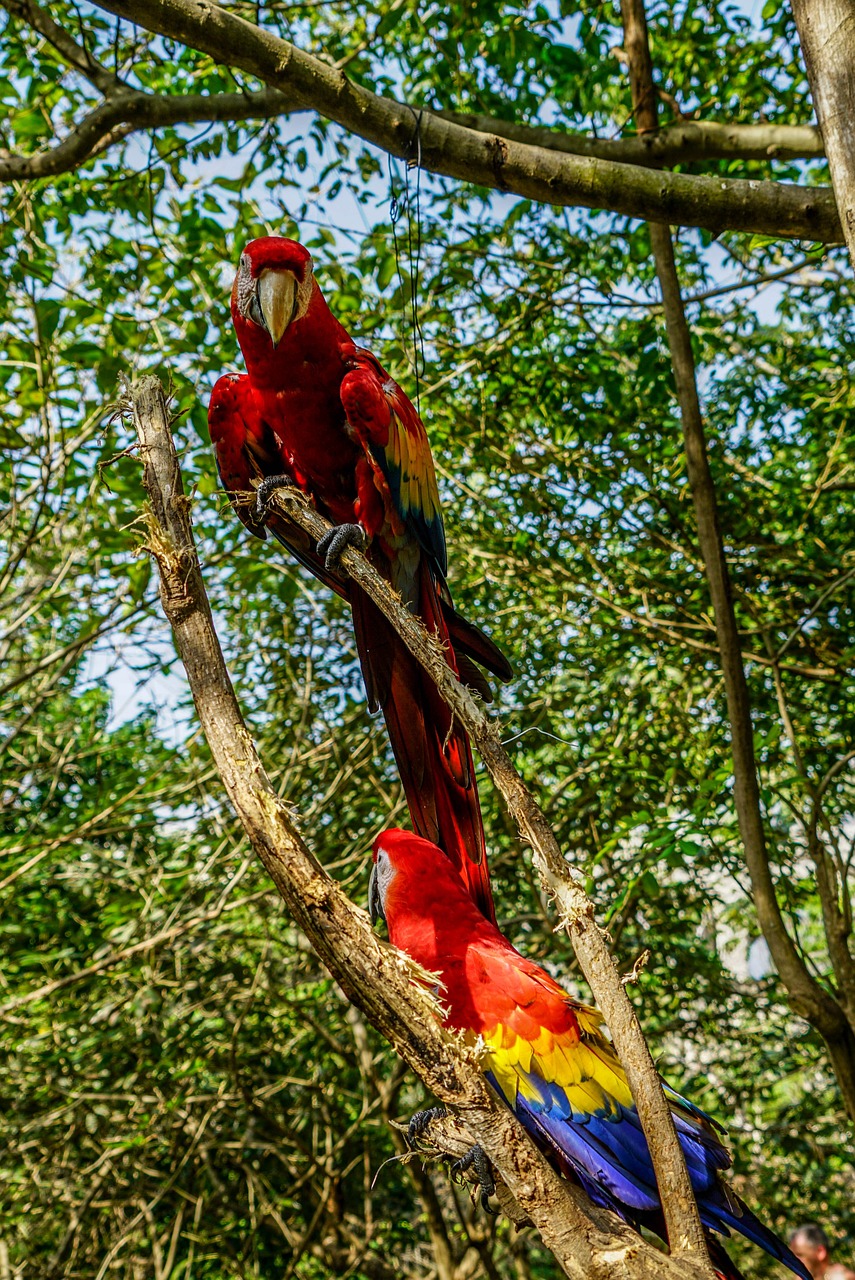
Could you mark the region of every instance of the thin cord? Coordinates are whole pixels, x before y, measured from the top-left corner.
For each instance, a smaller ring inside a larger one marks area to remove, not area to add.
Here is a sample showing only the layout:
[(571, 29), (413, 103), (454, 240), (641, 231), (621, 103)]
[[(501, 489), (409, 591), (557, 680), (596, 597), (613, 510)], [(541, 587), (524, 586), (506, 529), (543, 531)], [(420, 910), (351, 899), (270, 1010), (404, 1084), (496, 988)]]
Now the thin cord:
[[(387, 154), (390, 191), (390, 217), (397, 273), (402, 301), (402, 310), (403, 330), (406, 331), (407, 323), (407, 310), (397, 233), (396, 227), (401, 215), (401, 207), (394, 183), (394, 172), (392, 155)], [(406, 342), (402, 343), (406, 360)]]
[[(420, 412), (420, 380), (426, 369), (424, 342), (419, 319), (418, 294), (422, 236), (420, 200), (421, 152), (421, 132), (422, 112), (419, 111), (416, 121), (415, 143), (416, 151), (415, 157), (408, 158), (405, 174), (407, 193), (408, 233), (408, 251), (411, 287), (411, 310), (417, 411)], [(415, 231), (415, 253), (413, 249), (413, 229), (412, 208), (409, 186), (409, 170), (416, 168), (415, 203), (416, 226)]]
[[(401, 266), (401, 256), (398, 239), (397, 226), (402, 214), (402, 205), (396, 190), (392, 157), (388, 155), (388, 166), (390, 190), (390, 217), (397, 271), (402, 297), (402, 315), (405, 327), (411, 329), (416, 392), (416, 409), (420, 413), (420, 383), (426, 369), (424, 341), (419, 318), (418, 296), (422, 241), (420, 196), (421, 158), (421, 124), (422, 114), (420, 111), (416, 117), (416, 129), (414, 139), (415, 155), (408, 158), (405, 171), (405, 190), (404, 203), (407, 214), (407, 255), (410, 275), (408, 308)], [(413, 198), (410, 191), (409, 172), (413, 167), (417, 171), (414, 200), (416, 224), (413, 228)]]

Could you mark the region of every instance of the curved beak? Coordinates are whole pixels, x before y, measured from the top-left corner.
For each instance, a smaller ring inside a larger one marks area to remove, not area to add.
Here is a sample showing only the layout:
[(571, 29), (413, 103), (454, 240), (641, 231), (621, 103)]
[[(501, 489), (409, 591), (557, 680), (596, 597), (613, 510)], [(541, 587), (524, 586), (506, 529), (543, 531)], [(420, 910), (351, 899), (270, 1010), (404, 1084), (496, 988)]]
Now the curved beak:
[(275, 349), (295, 315), (298, 301), (297, 288), (297, 281), (292, 271), (267, 268), (262, 271), (258, 278), (257, 290), (258, 302), (264, 322)]
[(371, 872), (369, 884), (368, 903), (368, 907), (372, 925), (376, 925), (379, 919), (385, 922), (386, 919), (383, 908), (383, 904), (377, 877), (376, 865), (373, 865)]

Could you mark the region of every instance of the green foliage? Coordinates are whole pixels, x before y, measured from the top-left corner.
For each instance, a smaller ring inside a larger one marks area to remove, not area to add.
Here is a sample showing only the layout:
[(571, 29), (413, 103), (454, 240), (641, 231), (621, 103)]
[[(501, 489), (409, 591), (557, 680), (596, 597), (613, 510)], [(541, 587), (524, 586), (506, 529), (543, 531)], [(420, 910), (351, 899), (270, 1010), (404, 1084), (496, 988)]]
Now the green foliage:
[[(436, 1274), (426, 1212), (432, 1186), (457, 1257), (475, 1247), (485, 1274), (556, 1275), (536, 1241), (485, 1221), (436, 1169), (426, 1183), (397, 1161), (389, 1124), (419, 1106), (422, 1092), (346, 1006), (256, 870), (201, 742), (144, 551), (143, 492), (127, 426), (111, 416), (120, 374), (149, 370), (173, 381), (181, 454), (208, 587), (238, 693), (275, 784), (295, 807), (311, 847), (356, 898), (364, 897), (369, 842), (380, 827), (406, 818), (381, 726), (368, 722), (346, 611), (273, 546), (250, 540), (219, 491), (204, 418), (211, 383), (237, 360), (226, 297), (239, 246), (261, 231), (301, 236), (334, 309), (420, 400), (441, 477), (457, 605), (497, 636), (519, 673), (497, 703), (518, 766), (543, 801), (569, 859), (585, 873), (624, 968), (649, 947), (636, 1000), (668, 1080), (730, 1124), (739, 1189), (778, 1229), (814, 1217), (853, 1242), (851, 1139), (820, 1042), (788, 1009), (779, 981), (746, 962), (757, 934), (738, 841), (721, 682), (644, 226), (554, 210), (393, 169), (394, 194), (411, 207), (391, 226), (387, 161), (326, 123), (299, 115), (283, 121), (173, 128), (121, 141), (73, 174), (11, 190), (0, 232), (3, 350), (0, 359), (0, 502), (5, 540), (0, 565), (0, 865), (4, 1071), (0, 1083), (0, 1231), (15, 1277), (209, 1277)], [(810, 794), (855, 741), (852, 464), (853, 308), (846, 260), (785, 246), (682, 234), (677, 248), (691, 312), (724, 532), (750, 679), (765, 812), (781, 901), (817, 973), (831, 981), (806, 837)], [(265, 5), (264, 25), (346, 64), (355, 80), (439, 106), (610, 132), (630, 117), (616, 6), (477, 3), (436, 12), (413, 4), (358, 6)], [(755, 27), (740, 7), (656, 4), (650, 16), (663, 89), (709, 117), (802, 121), (805, 88), (788, 18), (774, 5)], [(31, 153), (66, 131), (97, 95), (45, 41), (10, 20), (1, 53), (2, 147)], [(223, 92), (248, 83), (197, 54), (80, 6), (91, 53), (152, 93)], [(486, 780), (481, 790), (502, 918), (517, 945), (574, 982), (574, 961)], [(844, 857), (853, 822), (851, 776), (841, 769), (825, 792), (826, 831)], [(415, 271), (425, 366), (415, 380), (409, 298)], [(703, 297), (712, 287), (760, 278), (792, 264), (787, 283)], [(749, 1277), (772, 1273), (756, 1250), (735, 1250)], [(74, 34), (77, 11), (61, 2), (50, 10)]]

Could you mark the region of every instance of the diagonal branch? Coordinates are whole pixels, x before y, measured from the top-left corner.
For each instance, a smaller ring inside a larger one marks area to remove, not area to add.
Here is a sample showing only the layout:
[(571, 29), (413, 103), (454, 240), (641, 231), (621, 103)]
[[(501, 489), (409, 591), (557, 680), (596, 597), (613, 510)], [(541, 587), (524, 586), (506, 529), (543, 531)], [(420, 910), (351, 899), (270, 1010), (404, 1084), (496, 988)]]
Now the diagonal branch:
[[(605, 1017), (632, 1092), (652, 1158), (673, 1254), (705, 1254), (703, 1233), (671, 1113), (663, 1095), (661, 1083), (636, 1016), (582, 883), (570, 871), (546, 816), (516, 770), (485, 710), (450, 670), (440, 644), (407, 609), (362, 553), (349, 548), (341, 557), (341, 565), (387, 617), (415, 657), (428, 672), (446, 703), (473, 739), (509, 811), (532, 848), (533, 861), (559, 912), (559, 926), (566, 930), (599, 1009)], [(272, 499), (286, 517), (317, 543), (331, 528), (298, 490), (277, 490)]]
[(843, 238), (831, 190), (786, 184), (666, 174), (631, 165), (559, 153), (468, 128), (374, 92), (349, 80), (340, 70), (209, 0), (97, 0), (99, 7), (209, 55), (214, 61), (244, 70), (273, 88), (292, 93), (308, 107), (396, 157), (409, 158), (415, 154), (417, 130), (419, 162), (428, 171), (553, 205), (597, 208), (632, 217), (705, 228), (715, 233), (732, 230), (835, 243)]
[[(530, 1217), (568, 1276), (581, 1280), (700, 1280), (709, 1273), (686, 1258), (666, 1258), (611, 1213), (593, 1207), (580, 1190), (557, 1176), (541, 1157), (510, 1110), (496, 1099), (479, 1068), (476, 1053), (439, 1025), (436, 1003), (424, 988), (426, 976), (406, 957), (375, 936), (365, 912), (352, 904), (307, 849), (287, 808), (278, 798), (260, 762), (240, 712), (214, 629), (209, 602), (205, 593), (163, 391), (157, 378), (147, 377), (126, 392), (123, 407), (133, 414), (144, 464), (144, 482), (150, 498), (149, 547), (160, 568), (162, 603), (184, 665), (204, 732), (225, 787), (254, 848), (291, 913), (346, 994), (441, 1100), (460, 1112), (468, 1127), (498, 1168), (521, 1209)], [(375, 587), (385, 612), (396, 622), (412, 620), (418, 631), (413, 644), (453, 690), (468, 720), (481, 725), (481, 739), (496, 739), (473, 700), (455, 680), (438, 647), (358, 553), (348, 549), (343, 559), (362, 585)], [(576, 902), (577, 917), (564, 907), (564, 920), (575, 939), (595, 933), (613, 983), (621, 984), (583, 893), (565, 885), (565, 868), (556, 847), (550, 854), (546, 877), (559, 901)], [(311, 533), (329, 526), (299, 501), (287, 502), (288, 515)], [(594, 990), (605, 988), (602, 973), (591, 978)], [(663, 1202), (672, 1198), (670, 1185), (664, 1185)]]

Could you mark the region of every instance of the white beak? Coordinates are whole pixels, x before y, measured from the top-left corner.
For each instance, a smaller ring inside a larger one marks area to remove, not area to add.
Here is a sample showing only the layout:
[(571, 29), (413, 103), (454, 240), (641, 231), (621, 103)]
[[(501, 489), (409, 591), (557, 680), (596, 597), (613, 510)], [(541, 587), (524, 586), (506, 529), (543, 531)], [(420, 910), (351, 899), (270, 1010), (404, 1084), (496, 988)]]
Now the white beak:
[(294, 316), (297, 299), (297, 282), (293, 273), (286, 269), (279, 270), (267, 268), (263, 270), (258, 279), (257, 293), (260, 309), (275, 350)]

